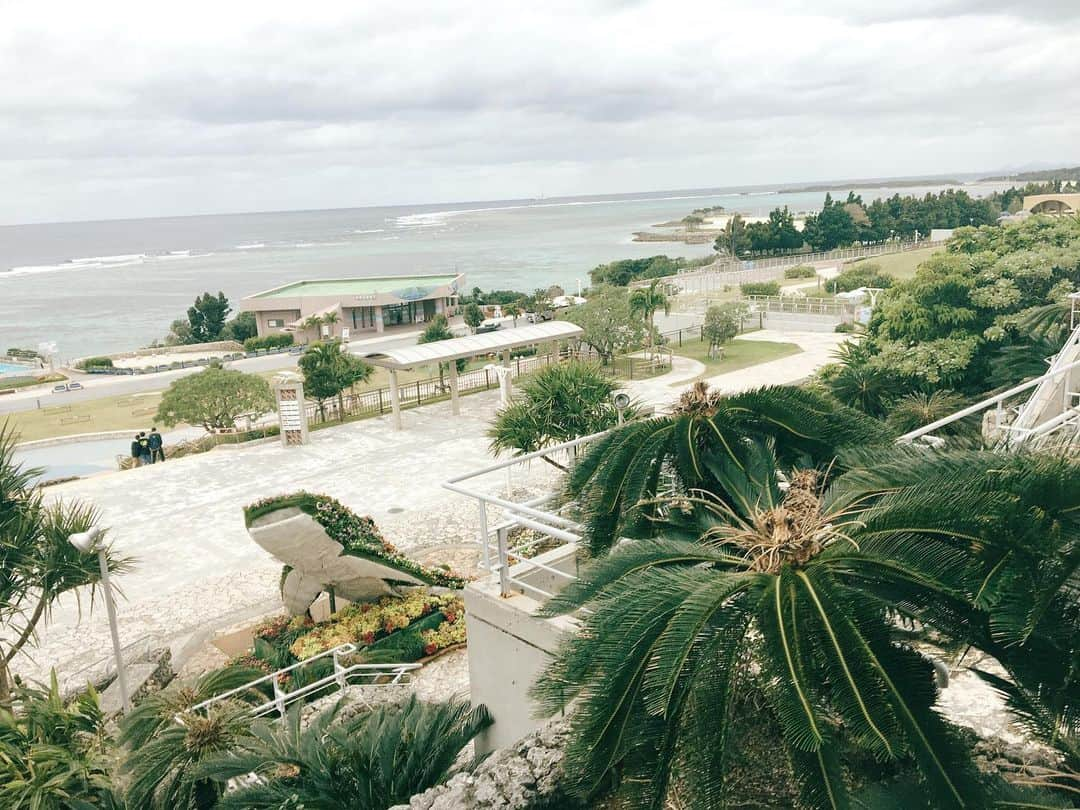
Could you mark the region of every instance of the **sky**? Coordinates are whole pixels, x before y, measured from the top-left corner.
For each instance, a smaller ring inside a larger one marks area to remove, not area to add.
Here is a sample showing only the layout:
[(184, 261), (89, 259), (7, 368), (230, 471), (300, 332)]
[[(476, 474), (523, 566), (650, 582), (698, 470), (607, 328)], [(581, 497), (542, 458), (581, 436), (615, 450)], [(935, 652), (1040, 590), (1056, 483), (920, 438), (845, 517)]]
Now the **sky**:
[(443, 202), (988, 171), (1014, 167), (1080, 165), (1080, 3), (1075, 0), (709, 0), (703, 3), (474, 0), (451, 2), (185, 0), (177, 3), (0, 0), (0, 223)]

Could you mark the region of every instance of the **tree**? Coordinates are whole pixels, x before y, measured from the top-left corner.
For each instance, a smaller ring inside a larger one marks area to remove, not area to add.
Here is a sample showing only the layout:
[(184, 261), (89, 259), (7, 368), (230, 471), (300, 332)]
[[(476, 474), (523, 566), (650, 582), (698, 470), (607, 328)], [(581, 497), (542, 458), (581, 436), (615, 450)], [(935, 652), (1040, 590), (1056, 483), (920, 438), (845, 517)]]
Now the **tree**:
[(205, 763), (201, 771), (221, 782), (254, 772), (262, 778), (259, 784), (243, 787), (224, 795), (218, 810), (277, 810), (282, 807), (349, 808), (356, 810), (385, 810), (390, 806), (408, 803), (410, 797), (446, 780), (463, 748), (493, 720), (483, 706), (471, 708), (467, 700), (456, 699), (438, 703), (422, 702), (413, 694), (401, 705), (381, 705), (344, 723), (337, 722), (340, 703), (317, 716), (305, 729), (301, 724), (300, 705), (292, 706), (282, 724), (258, 720), (251, 735), (242, 739), (226, 753)]
[(342, 341), (336, 339), (328, 342), (318, 341), (309, 345), (307, 350), (299, 359), (298, 363), (304, 378), (304, 390), (318, 401), (321, 418), (325, 421), (325, 400), (337, 396), (340, 421), (345, 419), (344, 391), (357, 383), (370, 380), (374, 368), (346, 350)]
[(767, 221), (751, 223), (745, 228), (750, 241), (749, 249), (755, 252), (771, 253), (776, 252), (789, 252), (802, 247), (804, 238), (795, 226), (793, 215), (786, 205), (782, 210), (778, 207), (772, 210)]
[[(313, 314), (306, 317), (302, 324), (305, 331), (305, 337), (307, 337), (307, 332), (314, 331), (316, 341), (320, 339), (321, 331), (321, 326), (323, 322), (322, 317), (315, 314)], [(311, 342), (309, 338), (308, 342)]]
[[(497, 455), (505, 451), (526, 453), (611, 428), (620, 420), (611, 397), (619, 387), (616, 381), (595, 364), (572, 361), (547, 366), (519, 381), (519, 397), (498, 413), (488, 433), (493, 453)], [(624, 416), (632, 419), (637, 409), (630, 407)], [(547, 462), (561, 468), (555, 461), (545, 458)]]
[[(627, 542), (596, 562), (544, 607), (546, 617), (575, 612), (584, 627), (564, 643), (532, 689), (544, 713), (573, 710), (565, 771), (578, 798), (590, 797), (611, 771), (617, 771), (640, 807), (662, 808), (677, 766), (680, 792), (694, 806), (725, 806), (724, 767), (736, 718), (731, 710), (737, 695), (755, 694), (763, 713), (774, 719), (800, 789), (800, 806), (825, 809), (849, 806), (842, 754), (873, 758), (878, 763), (912, 763), (926, 807), (945, 808), (991, 807), (984, 784), (954, 729), (934, 709), (937, 696), (931, 664), (897, 632), (897, 620), (933, 628), (953, 641), (999, 652), (987, 618), (976, 605), (1007, 550), (1035, 536), (1016, 510), (1025, 506), (1008, 497), (1011, 485), (1034, 491), (1019, 475), (999, 483), (995, 472), (1008, 457), (982, 457), (980, 486), (955, 474), (978, 460), (967, 454), (918, 462), (924, 447), (900, 453), (903, 464), (917, 467), (920, 477), (899, 467), (893, 447), (844, 475), (806, 468), (785, 472), (787, 488), (781, 489), (777, 462), (768, 443), (751, 441), (724, 458), (702, 458), (724, 487), (660, 497), (660, 539)], [(1058, 518), (1080, 501), (1059, 503)], [(883, 464), (886, 481), (875, 480), (875, 464)]]
[[(440, 313), (436, 315), (423, 331), (418, 339), (418, 345), (420, 345), (452, 339), (456, 337), (449, 325), (449, 321), (445, 315)], [(440, 389), (444, 386), (444, 375), (448, 368), (448, 364), (439, 362), (438, 367)], [(459, 359), (455, 361), (458, 372), (464, 371), (467, 367), (468, 361), (464, 359)]]
[(56, 673), (52, 670), (48, 689), (27, 685), (16, 688), (13, 709), (0, 709), (0, 808), (101, 808), (105, 810), (120, 810), (122, 805), (115, 793), (104, 750), (110, 739), (97, 693), (92, 686), (70, 703), (64, 702), (59, 690)]
[(645, 325), (641, 317), (631, 311), (626, 290), (614, 287), (605, 287), (594, 290), (585, 304), (573, 307), (564, 315), (565, 319), (581, 327), (584, 331), (581, 339), (598, 353), (603, 364), (609, 364), (615, 355), (634, 347), (640, 346), (645, 334)]
[[(48, 618), (51, 609), (63, 595), (88, 588), (92, 605), (100, 582), (100, 570), (97, 554), (83, 554), (67, 540), (71, 534), (85, 531), (97, 523), (99, 516), (91, 507), (75, 502), (46, 502), (35, 481), (41, 470), (25, 468), (15, 460), (15, 434), (5, 426), (0, 426), (0, 627), (4, 628), (0, 649), (0, 707), (10, 706), (12, 681), (10, 675), (11, 663), (33, 640), (40, 624)], [(105, 546), (109, 570), (118, 574), (131, 569), (131, 560), (116, 553), (111, 546)]]
[(514, 326), (517, 327), (517, 320), (522, 313), (521, 307), (516, 303), (513, 303), (502, 306), (502, 310), (505, 315), (512, 318)]
[(646, 338), (648, 351), (651, 357), (654, 340), (654, 317), (657, 310), (662, 310), (665, 315), (670, 314), (671, 303), (668, 297), (660, 286), (659, 280), (652, 280), (647, 288), (637, 288), (631, 291), (629, 298), (629, 308), (632, 315), (640, 315), (646, 323)]
[(709, 357), (714, 358), (717, 354), (720, 347), (737, 336), (741, 328), (742, 320), (747, 312), (747, 308), (742, 304), (734, 302), (710, 306), (706, 312), (702, 331), (703, 337), (709, 346)]
[(339, 323), (341, 319), (339, 314), (335, 311), (325, 313), (322, 317), (322, 324), (331, 327), (329, 333), (332, 337), (333, 331), (333, 325)]
[(192, 307), (189, 307), (187, 314), (190, 327), (190, 342), (195, 343), (213, 342), (220, 339), (228, 316), (231, 311), (228, 299), (220, 290), (216, 297), (207, 292), (197, 297)]
[(484, 318), (483, 312), (475, 302), (471, 302), (465, 306), (463, 313), (463, 320), (473, 333), (479, 325), (483, 322)]
[(835, 201), (827, 193), (821, 213), (808, 215), (804, 224), (803, 236), (815, 251), (826, 251), (855, 242), (858, 233), (855, 223), (845, 204)]
[(746, 224), (742, 216), (737, 213), (727, 219), (723, 232), (715, 239), (714, 248), (717, 252), (728, 253), (733, 259), (747, 251), (752, 247)]
[[(905, 434), (957, 412), (968, 404), (965, 398), (955, 392), (947, 390), (939, 390), (928, 394), (921, 392), (906, 395), (891, 403), (887, 419), (889, 426), (898, 434)], [(978, 433), (978, 425), (968, 420), (961, 420), (952, 423), (937, 431), (937, 435), (972, 435)]]
[[(218, 695), (238, 688), (263, 676), (264, 672), (249, 667), (231, 666), (204, 674), (192, 684), (172, 684), (164, 690), (143, 698), (122, 721), (119, 742), (126, 749), (122, 768), (131, 777), (126, 796), (130, 806), (155, 810), (178, 808), (193, 810), (216, 807), (224, 786), (197, 771), (204, 758), (231, 749), (250, 733), (250, 705), (264, 702), (265, 696), (255, 690), (240, 693), (228, 702), (219, 703), (204, 713), (189, 713), (191, 708)], [(180, 714), (186, 719), (183, 725), (175, 720)]]
[(156, 419), (168, 426), (184, 423), (203, 426), (208, 432), (235, 429), (238, 418), (245, 417), (257, 418), (275, 409), (275, 401), (269, 385), (262, 377), (233, 370), (227, 370), (218, 365), (211, 365), (202, 371), (174, 381), (164, 394), (158, 407)]
[(192, 338), (191, 325), (189, 321), (185, 319), (177, 319), (172, 322), (170, 326), (170, 331), (165, 340), (165, 344), (169, 346), (190, 344), (196, 342)]
[(226, 340), (233, 340), (243, 344), (243, 341), (257, 336), (257, 324), (254, 312), (239, 312), (236, 317), (225, 324), (221, 337)]

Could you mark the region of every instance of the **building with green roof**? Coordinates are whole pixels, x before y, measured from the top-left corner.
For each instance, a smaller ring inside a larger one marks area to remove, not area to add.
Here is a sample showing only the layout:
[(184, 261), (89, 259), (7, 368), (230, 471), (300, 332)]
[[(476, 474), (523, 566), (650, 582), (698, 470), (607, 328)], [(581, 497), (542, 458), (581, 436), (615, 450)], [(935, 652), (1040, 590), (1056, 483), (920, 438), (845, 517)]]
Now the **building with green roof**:
[(380, 333), (391, 327), (426, 323), (439, 314), (451, 314), (457, 310), (459, 290), (464, 287), (464, 274), (443, 274), (310, 280), (294, 282), (253, 294), (242, 299), (239, 310), (254, 312), (259, 336), (290, 332), (296, 334), (302, 342), (323, 337), (340, 337), (346, 339), (365, 332)]

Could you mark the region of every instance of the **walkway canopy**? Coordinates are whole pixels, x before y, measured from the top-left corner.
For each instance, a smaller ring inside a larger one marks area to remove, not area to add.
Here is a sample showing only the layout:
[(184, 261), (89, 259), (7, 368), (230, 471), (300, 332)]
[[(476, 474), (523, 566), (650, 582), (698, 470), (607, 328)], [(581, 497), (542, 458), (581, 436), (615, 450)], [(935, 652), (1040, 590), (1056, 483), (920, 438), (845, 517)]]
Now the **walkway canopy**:
[(493, 354), (501, 354), (504, 364), (508, 365), (511, 350), (527, 346), (579, 338), (583, 333), (582, 327), (565, 321), (549, 321), (543, 323), (456, 338), (420, 345), (371, 352), (359, 355), (371, 364), (387, 369), (390, 373), (391, 399), (395, 428), (401, 429), (400, 402), (397, 375), (397, 371), (441, 363), (448, 363), (453, 414), (459, 414), (459, 397), (456, 360), (466, 359)]

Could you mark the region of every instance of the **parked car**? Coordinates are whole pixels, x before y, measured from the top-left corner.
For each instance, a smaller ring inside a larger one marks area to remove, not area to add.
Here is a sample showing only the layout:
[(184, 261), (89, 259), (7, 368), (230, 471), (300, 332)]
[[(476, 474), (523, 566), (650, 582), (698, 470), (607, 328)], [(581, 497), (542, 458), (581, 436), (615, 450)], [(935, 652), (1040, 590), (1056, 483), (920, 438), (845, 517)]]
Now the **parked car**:
[(74, 382), (68, 383), (67, 388), (70, 391), (83, 390), (84, 386), (80, 383), (76, 381)]
[(58, 384), (53, 387), (52, 392), (55, 393), (62, 393), (68, 391), (67, 385), (63, 384)]
[(51, 393), (62, 393), (72, 391), (83, 390), (84, 386), (78, 382), (73, 382), (65, 384), (61, 383), (54, 386)]
[(490, 319), (486, 319), (476, 328), (476, 334), (491, 332), (501, 329), (501, 324), (497, 321)]
[(547, 310), (537, 313), (530, 312), (525, 315), (527, 322), (532, 323), (539, 323), (552, 320), (554, 316), (552, 310)]

